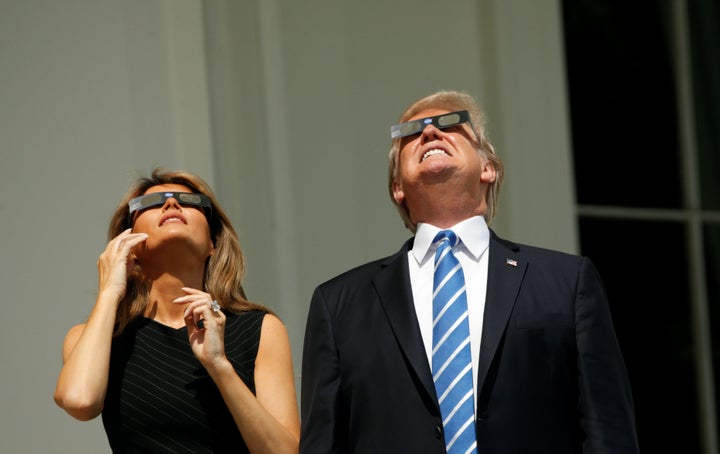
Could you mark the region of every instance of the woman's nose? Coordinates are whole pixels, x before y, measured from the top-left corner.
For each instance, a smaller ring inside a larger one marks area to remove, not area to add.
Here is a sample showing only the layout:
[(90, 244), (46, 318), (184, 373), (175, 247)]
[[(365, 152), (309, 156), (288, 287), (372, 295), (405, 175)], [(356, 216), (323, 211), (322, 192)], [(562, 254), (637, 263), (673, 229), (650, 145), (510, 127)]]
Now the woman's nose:
[(180, 211), (181, 211), (181, 206), (178, 202), (174, 197), (168, 197), (170, 198), (166, 199), (165, 203), (163, 204), (162, 211), (166, 211), (171, 208), (174, 208)]

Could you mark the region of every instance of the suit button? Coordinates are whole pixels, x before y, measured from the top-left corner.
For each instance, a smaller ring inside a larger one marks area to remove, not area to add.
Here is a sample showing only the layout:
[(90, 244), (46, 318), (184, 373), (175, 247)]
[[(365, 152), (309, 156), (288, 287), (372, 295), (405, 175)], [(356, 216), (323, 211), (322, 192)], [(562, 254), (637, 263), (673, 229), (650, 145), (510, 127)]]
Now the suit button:
[(443, 429), (440, 425), (436, 426), (434, 431), (435, 433), (436, 438), (438, 439), (442, 438), (443, 433)]

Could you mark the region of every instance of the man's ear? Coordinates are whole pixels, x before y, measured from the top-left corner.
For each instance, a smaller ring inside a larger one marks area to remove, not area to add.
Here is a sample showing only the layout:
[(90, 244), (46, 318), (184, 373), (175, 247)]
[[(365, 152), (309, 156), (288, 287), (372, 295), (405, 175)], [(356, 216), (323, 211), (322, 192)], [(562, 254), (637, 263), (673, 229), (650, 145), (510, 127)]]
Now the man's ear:
[(404, 201), (404, 192), (402, 188), (402, 185), (395, 180), (394, 180), (392, 184), (393, 199), (395, 200), (396, 204), (401, 205)]
[(495, 182), (497, 176), (496, 171), (494, 165), (492, 161), (486, 159), (480, 176), (481, 182), (488, 184)]

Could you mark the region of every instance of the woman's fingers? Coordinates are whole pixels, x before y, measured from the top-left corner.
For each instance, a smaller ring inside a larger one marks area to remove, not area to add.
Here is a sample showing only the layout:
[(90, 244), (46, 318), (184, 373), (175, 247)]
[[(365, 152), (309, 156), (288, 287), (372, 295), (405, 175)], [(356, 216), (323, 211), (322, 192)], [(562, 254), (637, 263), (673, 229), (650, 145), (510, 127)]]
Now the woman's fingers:
[(199, 307), (196, 302), (196, 306), (190, 306), (185, 310), (184, 315), (185, 322), (187, 326), (194, 326), (198, 329), (205, 329), (204, 320), (203, 322), (204, 317), (202, 313), (195, 310)]
[(120, 250), (126, 257), (133, 248), (147, 239), (148, 235), (145, 233), (131, 233), (121, 239), (120, 246)]
[(207, 329), (211, 327), (202, 320), (212, 320), (212, 327), (216, 326), (219, 321), (224, 320), (224, 315), (222, 312), (213, 310), (213, 301), (211, 295), (199, 290), (185, 287), (182, 290), (188, 294), (177, 298), (172, 302), (179, 304), (188, 304), (184, 312), (183, 316), (188, 326), (192, 324), (201, 329)]
[(221, 310), (213, 311), (213, 300), (210, 294), (191, 288), (182, 288), (186, 295), (176, 298), (173, 302), (179, 304), (187, 304), (184, 311), (183, 316), (187, 328), (192, 351), (202, 364), (209, 364), (224, 357), (224, 337), (225, 315)]
[(146, 240), (148, 234), (142, 233), (131, 233), (131, 229), (127, 229), (108, 242), (106, 248), (100, 256), (98, 260), (99, 282), (99, 288), (102, 290), (111, 290), (120, 297), (124, 294), (125, 290), (128, 273), (129, 261), (132, 248)]
[(105, 250), (100, 257), (100, 261), (115, 263), (124, 263), (128, 258), (133, 247), (134, 247), (146, 240), (148, 236), (146, 233), (130, 233), (129, 228), (111, 240), (108, 244)]

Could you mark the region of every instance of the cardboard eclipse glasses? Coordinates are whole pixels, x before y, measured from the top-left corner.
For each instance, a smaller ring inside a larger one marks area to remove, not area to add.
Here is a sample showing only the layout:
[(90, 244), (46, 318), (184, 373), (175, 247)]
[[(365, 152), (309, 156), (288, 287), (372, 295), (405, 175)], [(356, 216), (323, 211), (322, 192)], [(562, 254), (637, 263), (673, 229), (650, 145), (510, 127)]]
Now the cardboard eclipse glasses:
[(193, 193), (181, 192), (160, 192), (142, 195), (131, 199), (128, 205), (129, 209), (129, 216), (135, 212), (156, 206), (163, 205), (168, 199), (173, 198), (181, 205), (201, 208), (210, 212), (212, 207), (210, 199), (206, 195)]
[(419, 133), (428, 125), (432, 124), (439, 129), (443, 129), (463, 123), (470, 122), (470, 116), (467, 110), (461, 110), (431, 117), (423, 118), (400, 124), (391, 126), (391, 139), (400, 138)]

